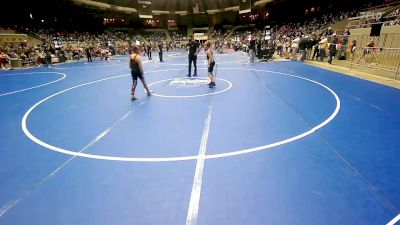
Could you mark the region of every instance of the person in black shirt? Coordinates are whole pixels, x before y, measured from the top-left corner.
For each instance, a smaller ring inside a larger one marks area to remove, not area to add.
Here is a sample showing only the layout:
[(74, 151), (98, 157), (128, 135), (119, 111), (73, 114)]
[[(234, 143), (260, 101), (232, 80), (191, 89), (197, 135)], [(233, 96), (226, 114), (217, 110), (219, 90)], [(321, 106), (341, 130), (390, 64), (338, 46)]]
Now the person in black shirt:
[(314, 49), (312, 57), (312, 60), (314, 60), (315, 56), (318, 61), (319, 56), (319, 42), (317, 38), (314, 38), (311, 40), (311, 44)]
[(45, 60), (45, 65), (49, 68), (51, 68), (52, 60), (52, 58), (51, 51), (47, 51), (46, 53)]
[(308, 42), (308, 37), (304, 36), (303, 36), (299, 44), (300, 57), (300, 61), (304, 61), (306, 59), (307, 53), (307, 47), (309, 40)]
[(257, 51), (257, 58), (260, 59), (261, 59), (261, 49), (262, 45), (261, 40), (258, 40), (256, 45)]
[(256, 47), (256, 43), (255, 39), (252, 39), (251, 41), (250, 39), (249, 48), (250, 62), (253, 63), (254, 61)]
[(92, 62), (92, 58), (91, 55), (92, 57), (91, 51), (89, 47), (86, 47), (85, 50), (88, 62)]
[(152, 55), (151, 52), (152, 54), (151, 50), (152, 46), (151, 48), (151, 41), (147, 46), (147, 55), (149, 60), (153, 59), (152, 58)]
[(188, 58), (189, 60), (188, 73), (188, 75), (186, 76), (191, 77), (191, 65), (193, 61), (194, 68), (194, 72), (193, 76), (197, 76), (197, 55), (200, 49), (199, 48), (199, 43), (193, 40), (193, 36), (190, 36), (189, 41), (188, 45), (187, 43), (188, 50), (189, 48), (189, 53)]
[(333, 59), (336, 53), (336, 44), (334, 43), (330, 43), (329, 46), (329, 56), (328, 63), (331, 64), (332, 64)]
[(158, 45), (158, 49), (160, 62), (163, 62), (163, 45), (161, 41)]
[(333, 58), (335, 57), (337, 49), (337, 41), (336, 34), (335, 34), (331, 36), (331, 42), (328, 49), (329, 49), (329, 58), (328, 63), (331, 64), (332, 64)]

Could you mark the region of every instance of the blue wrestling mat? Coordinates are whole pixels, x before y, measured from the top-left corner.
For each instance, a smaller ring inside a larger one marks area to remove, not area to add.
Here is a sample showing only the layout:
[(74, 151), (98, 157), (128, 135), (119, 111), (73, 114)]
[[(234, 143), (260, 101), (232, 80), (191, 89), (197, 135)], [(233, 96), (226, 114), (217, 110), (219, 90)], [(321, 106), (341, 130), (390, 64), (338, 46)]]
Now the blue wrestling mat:
[(155, 93), (147, 98), (140, 81), (137, 90), (138, 101), (130, 101), (131, 78), (128, 63), (128, 56), (118, 56), (108, 62), (96, 60), (92, 63), (80, 62), (61, 64), (52, 67), (0, 72), (0, 100), (2, 124), (0, 130), (0, 225), (6, 225), (124, 225), (128, 224), (145, 225), (316, 225), (329, 224), (356, 225), (360, 224), (377, 225), (386, 224), (400, 214), (400, 90), (296, 62), (249, 63), (246, 55), (239, 53), (216, 55), (216, 88), (208, 88), (207, 72), (204, 55), (198, 55), (198, 78), (187, 78), (187, 55), (183, 52), (165, 53), (164, 63), (144, 60), (145, 79)]

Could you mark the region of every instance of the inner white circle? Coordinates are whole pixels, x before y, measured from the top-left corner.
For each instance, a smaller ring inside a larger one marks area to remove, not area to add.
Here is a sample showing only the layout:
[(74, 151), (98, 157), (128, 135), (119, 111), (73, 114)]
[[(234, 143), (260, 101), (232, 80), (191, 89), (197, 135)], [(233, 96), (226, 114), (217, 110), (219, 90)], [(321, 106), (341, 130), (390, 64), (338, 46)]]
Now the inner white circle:
[[(61, 67), (58, 65), (69, 64), (74, 64), (74, 66), (77, 62), (70, 62), (58, 64), (53, 66), (52, 68), (55, 69), (63, 70), (74, 69), (80, 69), (82, 68), (87, 69), (92, 68), (109, 67), (116, 66), (127, 65), (127, 63), (118, 63), (120, 62), (111, 63), (99, 61), (95, 61), (94, 63), (96, 63), (96, 62), (104, 64), (105, 65), (91, 65), (92, 63), (84, 64), (89, 66), (81, 66), (65, 67)], [(150, 62), (152, 61), (143, 61), (142, 64), (145, 64)]]
[(0, 76), (13, 76), (17, 75), (34, 74), (55, 74), (62, 75), (62, 77), (56, 80), (42, 84), (31, 87), (18, 90), (5, 93), (0, 94), (0, 97), (17, 93), (33, 89), (49, 85), (56, 82), (60, 81), (66, 78), (66, 74), (65, 73), (51, 72), (28, 72), (24, 73), (19, 73), (1, 74)]
[[(78, 69), (95, 68), (108, 67), (117, 66), (126, 65), (126, 63), (112, 63), (106, 64), (108, 63), (104, 62), (104, 65), (95, 65), (85, 64), (89, 66), (75, 66), (67, 67), (63, 67), (56, 65), (55, 64), (52, 68), (58, 70)], [(61, 65), (63, 64), (58, 64)]]
[[(233, 87), (231, 86), (233, 86), (231, 82), (227, 80), (219, 78), (215, 78), (216, 80), (220, 80), (225, 82), (228, 83), (228, 87), (222, 90), (215, 92), (203, 94), (191, 95), (165, 95), (154, 93), (151, 94), (154, 96), (168, 98), (190, 98), (207, 96), (212, 95), (218, 94), (223, 92), (227, 91)], [(164, 82), (172, 80), (174, 80), (174, 78), (170, 79), (167, 79), (154, 82), (148, 85), (150, 87), (155, 84)]]
[(190, 156), (174, 157), (121, 157), (102, 155), (91, 154), (80, 152), (70, 150), (51, 145), (37, 138), (32, 134), (30, 132), (27, 127), (27, 119), (30, 113), (38, 106), (44, 102), (58, 95), (76, 88), (103, 81), (123, 77), (129, 75), (123, 75), (106, 78), (82, 84), (60, 91), (43, 99), (32, 106), (24, 115), (21, 122), (22, 129), (26, 136), (34, 142), (44, 147), (54, 151), (74, 156), (104, 160), (119, 161), (142, 162), (168, 162), (175, 161), (196, 160), (200, 158), (204, 159), (208, 159), (228, 157), (260, 151), (268, 149), (292, 142), (307, 136), (315, 132), (326, 125), (334, 119), (339, 112), (341, 103), (337, 94), (331, 89), (325, 85), (313, 80), (295, 75), (280, 72), (256, 69), (230, 68), (220, 68), (228, 71), (229, 69), (250, 71), (265, 72), (273, 73), (293, 77), (311, 82), (320, 86), (329, 91), (334, 97), (336, 101), (336, 105), (335, 109), (331, 115), (321, 123), (307, 131), (287, 139), (273, 143), (256, 147), (224, 153), (214, 154), (203, 156), (194, 155)]
[[(187, 66), (188, 64), (188, 62), (184, 63), (173, 63), (161, 62), (157, 62), (155, 63), (165, 65), (180, 66)], [(218, 65), (223, 64), (239, 63), (249, 61), (245, 59), (241, 60), (231, 61), (222, 62), (218, 62)]]

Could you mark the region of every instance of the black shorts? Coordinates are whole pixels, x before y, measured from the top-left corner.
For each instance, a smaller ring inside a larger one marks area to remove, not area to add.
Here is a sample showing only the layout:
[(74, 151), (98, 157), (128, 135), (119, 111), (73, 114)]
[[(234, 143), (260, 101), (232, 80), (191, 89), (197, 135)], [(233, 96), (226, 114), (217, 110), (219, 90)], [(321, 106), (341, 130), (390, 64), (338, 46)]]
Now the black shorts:
[(211, 62), (209, 67), (208, 68), (208, 72), (211, 73), (212, 73), (215, 65), (215, 61), (214, 61), (212, 62)]
[(138, 78), (142, 79), (143, 78), (143, 74), (139, 72), (131, 71), (131, 75), (133, 80), (137, 80)]

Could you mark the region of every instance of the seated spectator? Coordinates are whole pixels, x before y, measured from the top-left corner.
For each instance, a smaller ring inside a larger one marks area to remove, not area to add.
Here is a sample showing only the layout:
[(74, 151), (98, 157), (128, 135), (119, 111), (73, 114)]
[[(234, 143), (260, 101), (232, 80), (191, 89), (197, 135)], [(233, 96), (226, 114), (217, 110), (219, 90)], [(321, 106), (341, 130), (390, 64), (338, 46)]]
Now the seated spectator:
[(375, 43), (374, 40), (371, 40), (366, 46), (366, 48), (364, 50), (364, 55), (367, 54), (371, 53), (372, 52), (374, 47), (375, 47)]
[(351, 35), (350, 34), (349, 28), (345, 28), (345, 32), (344, 30), (343, 35), (347, 36)]
[(7, 70), (11, 69), (11, 59), (5, 52), (1, 51), (0, 54), (0, 59), (1, 69), (3, 69)]

